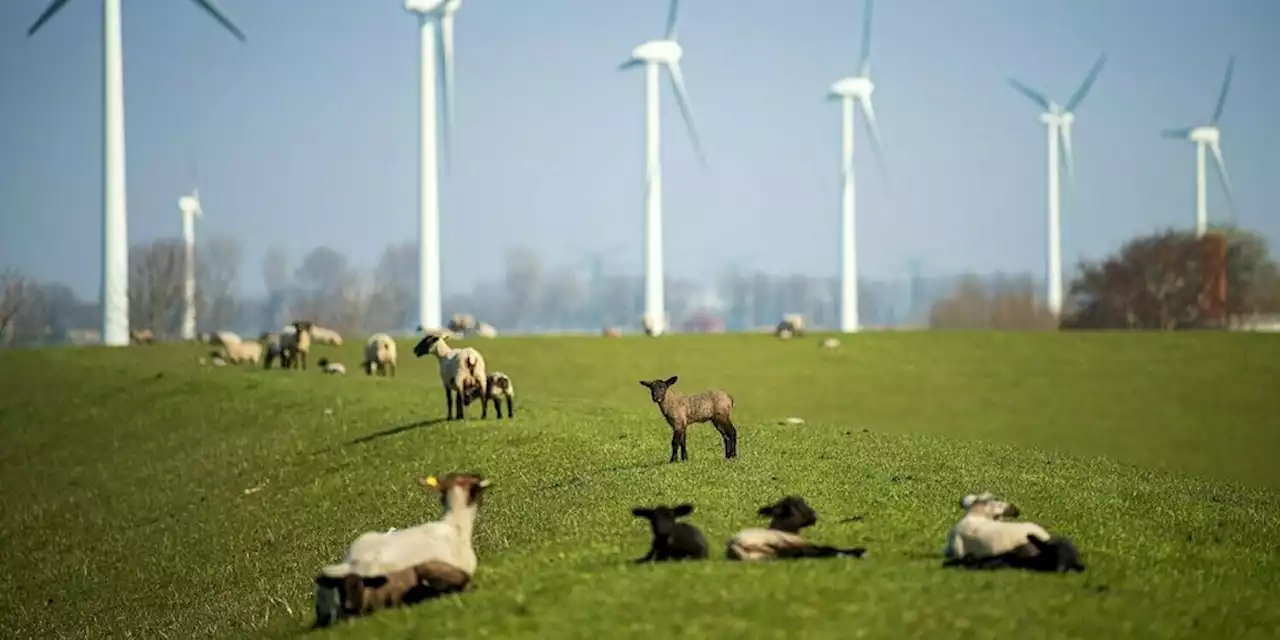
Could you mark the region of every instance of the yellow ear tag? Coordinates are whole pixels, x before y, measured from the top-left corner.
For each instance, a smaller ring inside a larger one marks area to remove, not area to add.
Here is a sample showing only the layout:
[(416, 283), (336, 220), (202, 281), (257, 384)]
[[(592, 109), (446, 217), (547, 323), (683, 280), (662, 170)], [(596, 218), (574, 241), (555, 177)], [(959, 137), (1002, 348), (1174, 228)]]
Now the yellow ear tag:
[(439, 483), (435, 476), (428, 476), (421, 481), (426, 486), (428, 486), (433, 488), (438, 487)]

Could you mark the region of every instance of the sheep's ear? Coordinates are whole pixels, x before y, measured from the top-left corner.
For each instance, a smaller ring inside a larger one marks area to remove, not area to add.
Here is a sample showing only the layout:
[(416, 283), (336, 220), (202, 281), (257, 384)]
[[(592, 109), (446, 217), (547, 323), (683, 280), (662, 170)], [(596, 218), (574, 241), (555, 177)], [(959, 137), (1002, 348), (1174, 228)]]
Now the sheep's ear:
[(641, 385), (649, 388), (653, 388), (651, 382), (643, 380), (642, 380), (638, 382)]
[(693, 512), (694, 508), (692, 504), (685, 503), (677, 506), (672, 509), (672, 513), (674, 517), (680, 517), (688, 515)]
[(678, 376), (673, 376), (664, 381), (667, 386), (671, 386), (673, 385), (677, 382), (678, 378)]
[(651, 509), (637, 507), (632, 509), (633, 516), (645, 518), (651, 518), (653, 514), (653, 510)]
[(476, 485), (481, 489), (487, 489), (491, 485), (491, 481), (488, 479), (483, 479)]

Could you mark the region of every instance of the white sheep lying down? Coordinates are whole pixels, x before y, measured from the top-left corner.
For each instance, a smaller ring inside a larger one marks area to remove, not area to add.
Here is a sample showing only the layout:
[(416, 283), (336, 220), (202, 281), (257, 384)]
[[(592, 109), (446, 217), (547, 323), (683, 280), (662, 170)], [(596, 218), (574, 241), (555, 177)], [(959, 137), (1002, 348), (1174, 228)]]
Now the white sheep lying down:
[(979, 559), (1008, 553), (1027, 544), (1029, 535), (1043, 541), (1050, 540), (1050, 534), (1039, 525), (1031, 522), (1008, 521), (1003, 518), (1016, 518), (1020, 513), (1016, 506), (987, 493), (966, 496), (961, 501), (961, 506), (967, 514), (949, 530), (943, 555), (952, 560)]

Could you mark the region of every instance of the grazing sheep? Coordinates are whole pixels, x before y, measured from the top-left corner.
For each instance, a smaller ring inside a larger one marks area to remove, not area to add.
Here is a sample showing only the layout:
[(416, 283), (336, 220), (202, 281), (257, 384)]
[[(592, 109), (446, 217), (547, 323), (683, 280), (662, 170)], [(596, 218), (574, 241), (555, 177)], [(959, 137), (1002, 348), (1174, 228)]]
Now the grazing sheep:
[(156, 340), (154, 332), (148, 328), (137, 330), (130, 330), (129, 332), (130, 340), (135, 344), (154, 344)]
[(737, 457), (737, 431), (730, 417), (735, 400), (723, 390), (713, 389), (685, 396), (671, 389), (678, 379), (677, 375), (664, 380), (639, 381), (641, 385), (649, 388), (652, 400), (658, 407), (672, 430), (670, 463), (677, 462), (677, 450), (682, 461), (687, 461), (686, 430), (690, 425), (710, 421), (722, 436), (725, 459)]
[(476, 327), (476, 323), (474, 317), (469, 314), (453, 314), (447, 326), (450, 331), (459, 334), (464, 334)]
[(476, 336), (484, 338), (494, 338), (498, 335), (495, 327), (487, 323), (480, 323), (475, 332)]
[(1083, 572), (1086, 568), (1080, 559), (1078, 550), (1067, 537), (1053, 537), (1048, 540), (1042, 540), (1035, 535), (1029, 533), (1026, 538), (1026, 542), (1003, 554), (978, 558), (953, 559), (943, 565), (948, 566), (957, 566), (970, 569), (988, 569), (1013, 568), (1041, 572)]
[(1006, 518), (1016, 518), (1020, 512), (1015, 505), (999, 499), (989, 493), (966, 496), (961, 502), (961, 507), (966, 510), (966, 515), (949, 530), (943, 555), (951, 560), (961, 562), (1009, 553), (1019, 546), (1025, 545), (1027, 536), (1033, 535), (1043, 541), (1051, 539), (1049, 533), (1035, 523), (1003, 520)]
[(262, 345), (256, 342), (237, 342), (239, 343), (222, 344), (223, 351), (220, 355), (217, 351), (212, 352), (216, 355), (219, 355), (230, 364), (238, 364), (245, 363), (256, 364), (262, 359)]
[(299, 364), (302, 370), (307, 370), (307, 360), (312, 340), (313, 323), (306, 321), (297, 321), (288, 326), (282, 334), (281, 341), (285, 355), (284, 364), (285, 368), (294, 368)]
[(395, 341), (386, 333), (376, 333), (371, 336), (366, 343), (364, 351), (364, 359), (362, 366), (367, 375), (373, 375), (375, 369), (380, 376), (390, 375), (394, 377), (396, 373), (397, 350)]
[(833, 350), (837, 349), (842, 345), (839, 339), (833, 337), (829, 337), (822, 340), (820, 344), (821, 348), (825, 350)]
[(324, 327), (314, 326), (311, 328), (312, 340), (318, 344), (337, 346), (343, 345), (343, 338), (337, 331)]
[(867, 552), (864, 547), (842, 548), (815, 545), (798, 534), (801, 529), (811, 526), (817, 522), (816, 512), (799, 496), (786, 496), (777, 502), (760, 508), (757, 515), (771, 517), (768, 528), (749, 528), (738, 532), (726, 545), (726, 557), (731, 560), (754, 561), (768, 559), (791, 559), (796, 558), (849, 556), (860, 558)]
[(705, 537), (698, 528), (690, 524), (676, 521), (677, 518), (690, 514), (694, 508), (692, 504), (681, 504), (671, 508), (660, 506), (649, 508), (636, 507), (632, 509), (632, 515), (649, 520), (653, 537), (649, 552), (643, 557), (636, 560), (637, 563), (692, 559), (706, 559), (708, 555), (708, 547)]
[(327, 358), (321, 357), (317, 363), (322, 373), (327, 374), (346, 375), (346, 370), (344, 364), (329, 361)]
[(209, 344), (213, 346), (223, 346), (242, 342), (241, 337), (236, 333), (228, 331), (218, 331), (212, 333), (209, 340)]
[[(441, 380), (444, 388), (447, 407), (447, 419), (465, 419), (464, 408), (466, 400), (470, 397), (487, 397), (488, 393), (486, 368), (484, 359), (476, 349), (469, 347), (455, 349), (449, 346), (441, 336), (427, 335), (414, 348), (414, 355), (420, 358), (429, 353), (437, 356)], [(474, 391), (468, 389), (469, 384), (477, 387)]]
[(500, 401), (505, 400), (509, 417), (514, 417), (513, 401), (515, 393), (513, 383), (508, 375), (499, 371), (486, 376), (487, 395), (481, 396), (478, 386), (469, 382), (467, 386), (466, 395), (464, 399), (464, 406), (469, 405), (474, 399), (482, 399), (482, 419), (487, 418), (488, 403), (492, 402), (499, 419), (503, 418)]
[(473, 531), (481, 497), (491, 483), (476, 473), (451, 473), (440, 479), (433, 476), (420, 479), (418, 483), (439, 492), (444, 512), (440, 519), (404, 529), (395, 529), (385, 532), (366, 532), (354, 540), (341, 563), (324, 567), (315, 580), (316, 627), (327, 626), (340, 619), (361, 614), (384, 607), (410, 603), (435, 594), (459, 591), (467, 587), (477, 567), (477, 559), (473, 545)]

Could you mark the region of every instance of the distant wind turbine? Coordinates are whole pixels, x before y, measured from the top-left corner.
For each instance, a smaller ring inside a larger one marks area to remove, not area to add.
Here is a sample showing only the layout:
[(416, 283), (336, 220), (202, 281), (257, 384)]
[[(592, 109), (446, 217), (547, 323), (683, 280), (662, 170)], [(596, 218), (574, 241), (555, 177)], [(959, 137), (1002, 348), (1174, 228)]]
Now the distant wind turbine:
[(436, 30), (439, 25), (444, 99), (444, 124), (442, 128), (447, 160), (451, 152), (453, 109), (453, 17), (460, 7), (461, 0), (404, 0), (405, 9), (418, 17), (420, 33), (419, 248), (419, 325), (429, 330), (442, 328), (442, 301), (440, 267), (439, 216), (439, 152), (438, 143)]
[(869, 55), (872, 18), (874, 1), (865, 0), (860, 60), (857, 75), (836, 80), (829, 88), (828, 99), (842, 101), (843, 140), (841, 158), (842, 189), (841, 194), (841, 253), (842, 257), (840, 326), (842, 332), (851, 333), (859, 330), (856, 242), (856, 192), (854, 154), (854, 103), (858, 102), (866, 119), (874, 154), (883, 168), (884, 163), (879, 132), (871, 99), (874, 88), (870, 75)]
[(199, 200), (198, 189), (194, 189), (191, 195), (179, 197), (178, 207), (182, 220), (182, 226), (184, 249), (184, 313), (181, 329), (181, 337), (185, 340), (195, 339), (196, 333), (195, 286), (195, 278), (194, 225), (196, 217), (202, 217), (202, 208)]
[(677, 35), (679, 0), (671, 0), (665, 36), (661, 39), (646, 42), (633, 49), (630, 60), (620, 65), (619, 71), (642, 65), (645, 67), (645, 214), (645, 316), (650, 322), (654, 336), (660, 335), (666, 330), (662, 236), (662, 196), (659, 135), (659, 87), (660, 65), (666, 65), (673, 88), (694, 148), (700, 162), (705, 166), (706, 162), (679, 63), (683, 52), (676, 39)]
[(1220, 143), (1220, 130), (1217, 124), (1223, 112), (1227, 95), (1233, 76), (1235, 61), (1233, 54), (1229, 59), (1225, 75), (1216, 106), (1209, 124), (1202, 126), (1163, 131), (1162, 135), (1167, 138), (1190, 140), (1196, 144), (1196, 237), (1202, 237), (1206, 233), (1208, 224), (1206, 184), (1206, 147), (1212, 151), (1217, 172), (1226, 196), (1230, 215), (1234, 218), (1234, 198)]
[[(102, 341), (106, 346), (126, 346), (129, 342), (128, 263), (123, 76), (121, 26), (121, 0), (101, 0), (103, 8), (104, 86), (104, 202), (103, 225), (103, 265), (101, 295), (103, 312)], [(221, 11), (213, 0), (193, 0), (239, 40), (245, 42), (245, 36)], [(29, 38), (67, 4), (70, 0), (53, 0), (26, 33)]]
[(1059, 165), (1060, 159), (1059, 140), (1062, 146), (1061, 153), (1064, 157), (1069, 178), (1074, 185), (1075, 171), (1071, 132), (1075, 109), (1079, 106), (1096, 80), (1108, 57), (1104, 52), (1097, 60), (1080, 86), (1063, 107), (1013, 77), (1008, 79), (1009, 84), (1016, 90), (1046, 110), (1039, 119), (1047, 126), (1048, 146), (1048, 284), (1048, 309), (1057, 316), (1062, 310), (1062, 266), (1061, 262)]

